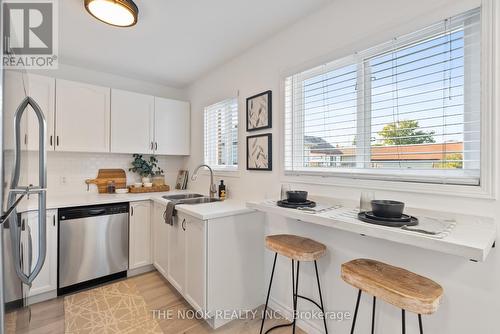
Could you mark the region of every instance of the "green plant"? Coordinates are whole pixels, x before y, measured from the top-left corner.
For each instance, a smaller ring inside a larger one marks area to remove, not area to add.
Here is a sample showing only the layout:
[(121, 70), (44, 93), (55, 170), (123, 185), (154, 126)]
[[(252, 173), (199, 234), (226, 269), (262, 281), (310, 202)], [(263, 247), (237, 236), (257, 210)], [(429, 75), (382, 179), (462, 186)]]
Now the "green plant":
[(128, 170), (143, 176), (141, 177), (146, 177), (154, 175), (162, 175), (164, 171), (158, 166), (158, 159), (154, 156), (150, 156), (148, 160), (144, 159), (142, 154), (133, 154), (134, 159), (131, 164), (133, 166)]
[(383, 139), (383, 145), (408, 145), (430, 143), (435, 143), (434, 137), (435, 131), (425, 131), (419, 130), (419, 126), (418, 121), (414, 120), (401, 120), (401, 121), (390, 123), (385, 125), (382, 130), (378, 133)]

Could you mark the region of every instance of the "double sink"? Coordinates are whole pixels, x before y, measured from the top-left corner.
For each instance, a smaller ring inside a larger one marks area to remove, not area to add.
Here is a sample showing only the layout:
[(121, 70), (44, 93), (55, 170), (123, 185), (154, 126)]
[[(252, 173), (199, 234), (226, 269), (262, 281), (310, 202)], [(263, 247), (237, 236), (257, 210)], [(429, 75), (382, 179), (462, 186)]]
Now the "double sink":
[(220, 201), (220, 199), (207, 197), (203, 195), (194, 193), (190, 193), (186, 194), (182, 194), (170, 195), (161, 196), (165, 199), (171, 201), (176, 205), (181, 204), (189, 204), (191, 205), (218, 202)]

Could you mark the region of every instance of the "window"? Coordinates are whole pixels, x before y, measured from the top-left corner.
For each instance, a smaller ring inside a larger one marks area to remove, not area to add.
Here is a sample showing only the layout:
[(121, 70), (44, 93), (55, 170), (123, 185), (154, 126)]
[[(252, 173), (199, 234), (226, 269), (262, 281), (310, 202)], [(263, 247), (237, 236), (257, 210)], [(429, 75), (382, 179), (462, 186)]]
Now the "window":
[(480, 10), (476, 9), (422, 30), (342, 59), (285, 78), (285, 130), (284, 165), (285, 173), (315, 174), (377, 179), (435, 183), (480, 185), (480, 115)]
[(236, 170), (238, 167), (238, 105), (237, 98), (231, 98), (212, 105), (205, 108), (204, 113), (204, 162), (215, 169), (224, 170)]

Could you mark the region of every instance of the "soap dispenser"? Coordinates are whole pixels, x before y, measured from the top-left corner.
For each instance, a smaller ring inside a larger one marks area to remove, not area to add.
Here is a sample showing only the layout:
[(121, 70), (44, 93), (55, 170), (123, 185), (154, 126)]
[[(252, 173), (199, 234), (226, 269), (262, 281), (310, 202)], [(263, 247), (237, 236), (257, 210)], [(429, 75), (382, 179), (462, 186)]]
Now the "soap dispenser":
[(223, 180), (222, 181), (221, 179), (220, 184), (218, 187), (218, 195), (219, 199), (224, 200), (226, 199), (226, 187)]

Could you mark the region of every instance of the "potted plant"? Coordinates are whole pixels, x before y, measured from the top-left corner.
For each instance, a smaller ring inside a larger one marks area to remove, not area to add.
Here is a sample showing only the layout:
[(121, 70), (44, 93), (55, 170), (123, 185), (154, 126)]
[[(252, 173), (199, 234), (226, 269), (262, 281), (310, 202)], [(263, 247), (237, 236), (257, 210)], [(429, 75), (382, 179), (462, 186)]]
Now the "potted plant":
[[(148, 160), (144, 159), (142, 154), (133, 154), (134, 159), (132, 162), (132, 167), (128, 170), (139, 174), (142, 178), (142, 183), (144, 184), (151, 183), (150, 176), (162, 175), (163, 171), (158, 165), (158, 159), (154, 156), (150, 156)], [(163, 179), (164, 181), (164, 176)]]
[(150, 160), (150, 161), (152, 169), (152, 182), (154, 186), (161, 186), (165, 185), (165, 178), (163, 169), (161, 169), (158, 165), (158, 161), (156, 157), (151, 155)]

